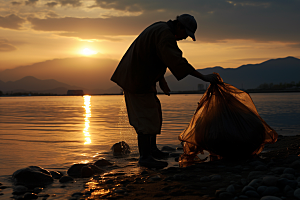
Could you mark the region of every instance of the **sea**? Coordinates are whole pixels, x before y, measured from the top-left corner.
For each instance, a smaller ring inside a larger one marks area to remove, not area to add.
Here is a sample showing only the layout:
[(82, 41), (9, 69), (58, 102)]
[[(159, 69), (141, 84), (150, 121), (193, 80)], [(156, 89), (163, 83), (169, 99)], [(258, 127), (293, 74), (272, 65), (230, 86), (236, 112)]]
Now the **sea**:
[[(10, 187), (0, 191), (0, 199), (9, 199), (12, 195), (12, 188), (11, 175), (17, 170), (29, 166), (39, 166), (49, 170), (66, 172), (70, 166), (76, 163), (89, 163), (104, 158), (120, 168), (114, 170), (129, 175), (133, 175), (141, 172), (141, 168), (137, 166), (138, 150), (135, 130), (129, 124), (123, 95), (86, 95), (84, 96), (32, 96), (10, 97), (0, 97), (0, 183)], [(280, 135), (288, 136), (300, 134), (300, 93), (249, 93), (261, 117)], [(170, 96), (158, 95), (162, 105), (163, 115), (163, 123), (161, 135), (157, 137), (158, 147), (168, 146), (176, 148), (181, 146), (178, 136), (188, 125), (203, 94), (171, 94)], [(62, 188), (57, 181), (44, 190), (51, 195), (48, 199), (66, 199), (72, 193), (83, 189), (82, 185), (84, 180), (79, 180), (68, 188)], [(112, 145), (121, 141), (128, 143), (132, 153), (125, 157), (114, 157), (111, 150)], [(179, 166), (173, 158), (168, 158), (169, 167)]]

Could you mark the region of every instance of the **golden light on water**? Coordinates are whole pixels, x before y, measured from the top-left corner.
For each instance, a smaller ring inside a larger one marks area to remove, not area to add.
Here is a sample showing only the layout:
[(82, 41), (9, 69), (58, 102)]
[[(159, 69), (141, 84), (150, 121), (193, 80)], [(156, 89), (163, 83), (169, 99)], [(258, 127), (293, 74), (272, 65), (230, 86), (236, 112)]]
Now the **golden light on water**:
[(85, 127), (83, 131), (85, 139), (84, 145), (85, 144), (91, 144), (91, 141), (92, 143), (90, 136), (89, 129), (90, 125), (89, 127), (90, 122), (89, 119), (91, 116), (91, 105), (90, 101), (91, 97), (92, 96), (86, 95), (82, 97), (84, 98), (84, 104), (83, 108), (84, 107), (86, 112), (85, 113)]

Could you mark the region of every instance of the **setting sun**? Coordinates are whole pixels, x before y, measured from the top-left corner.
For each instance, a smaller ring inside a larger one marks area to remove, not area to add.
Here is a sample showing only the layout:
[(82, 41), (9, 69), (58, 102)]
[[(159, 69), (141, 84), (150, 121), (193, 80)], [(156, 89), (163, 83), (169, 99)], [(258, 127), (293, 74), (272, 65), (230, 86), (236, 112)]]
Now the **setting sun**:
[(86, 56), (88, 56), (92, 55), (97, 54), (97, 52), (89, 49), (90, 48), (86, 48), (82, 50), (81, 53), (82, 54)]

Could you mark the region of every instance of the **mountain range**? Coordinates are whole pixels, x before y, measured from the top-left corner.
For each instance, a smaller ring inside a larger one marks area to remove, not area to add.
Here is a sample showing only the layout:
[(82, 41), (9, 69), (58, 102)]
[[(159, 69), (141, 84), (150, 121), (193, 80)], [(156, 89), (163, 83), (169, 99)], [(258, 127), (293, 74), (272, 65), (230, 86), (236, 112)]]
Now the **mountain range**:
[[(12, 69), (8, 69), (0, 72), (0, 90), (4, 92), (30, 92), (66, 94), (66, 91), (70, 89), (82, 89), (86, 93), (94, 94), (113, 93), (120, 93), (120, 88), (115, 84), (109, 80), (118, 63), (117, 60), (93, 58), (83, 57), (78, 58), (74, 58), (56, 59), (19, 67)], [(228, 68), (216, 67), (201, 69), (197, 70), (203, 74), (209, 74), (215, 72), (220, 74), (224, 82), (231, 84), (242, 89), (250, 89), (258, 87), (261, 83), (273, 83), (275, 84), (294, 81), (296, 82), (300, 81), (300, 59), (293, 57), (287, 57), (268, 60), (258, 64), (251, 64), (243, 65), (237, 68)], [(199, 84), (203, 84), (205, 88), (209, 83), (204, 82), (192, 76), (188, 76), (178, 82), (172, 74), (167, 73), (165, 76), (171, 91), (184, 91), (197, 90)]]

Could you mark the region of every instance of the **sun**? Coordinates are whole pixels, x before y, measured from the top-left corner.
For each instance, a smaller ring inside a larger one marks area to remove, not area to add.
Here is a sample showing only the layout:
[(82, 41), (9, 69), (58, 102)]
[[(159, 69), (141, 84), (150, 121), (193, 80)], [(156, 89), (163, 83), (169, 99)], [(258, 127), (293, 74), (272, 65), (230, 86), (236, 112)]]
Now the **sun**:
[(86, 56), (88, 56), (93, 55), (98, 53), (98, 52), (88, 49), (90, 48), (86, 48), (82, 50), (81, 53), (82, 54)]

